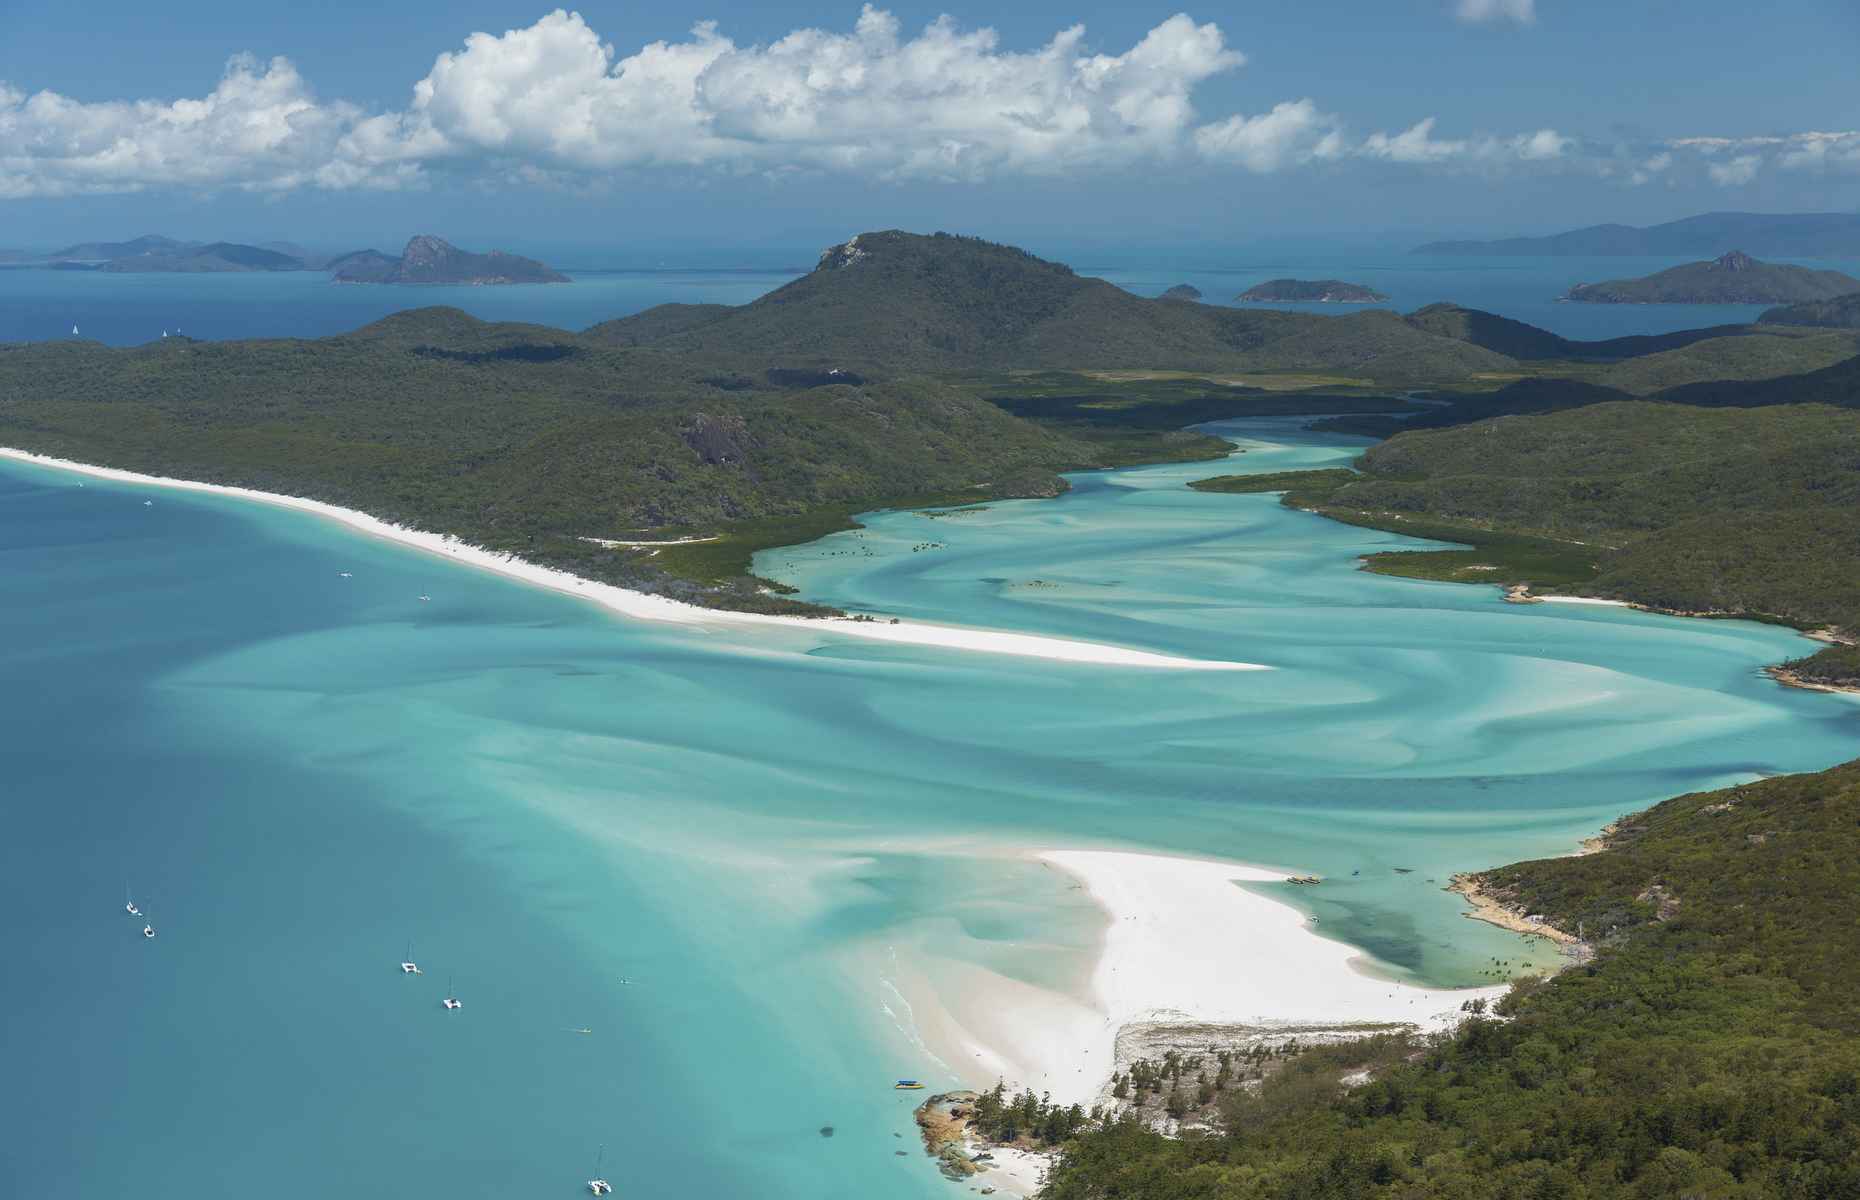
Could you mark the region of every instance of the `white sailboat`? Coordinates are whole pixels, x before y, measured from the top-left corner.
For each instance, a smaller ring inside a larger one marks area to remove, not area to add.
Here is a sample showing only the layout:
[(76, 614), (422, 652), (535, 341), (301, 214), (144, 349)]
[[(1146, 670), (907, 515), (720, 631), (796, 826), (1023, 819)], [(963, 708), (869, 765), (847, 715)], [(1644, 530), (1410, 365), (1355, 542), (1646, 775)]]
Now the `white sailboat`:
[(408, 944), (405, 959), (399, 964), (404, 974), (413, 975), (419, 975), (423, 973), (412, 957), (411, 940)]
[(134, 902), (130, 890), (126, 884), (125, 893), (125, 910), (128, 915), (136, 916), (143, 915), (140, 909)]
[(145, 939), (152, 939), (156, 937), (156, 933), (151, 924), (145, 924), (142, 933)]
[(453, 977), (449, 974), (448, 980), (447, 993), (443, 1003), (444, 1008), (450, 1011), (462, 1010), (462, 1002), (456, 998), (453, 992)]
[(612, 1186), (600, 1175), (600, 1168), (601, 1160), (604, 1155), (604, 1145), (597, 1152), (597, 1160), (593, 1178), (588, 1181), (587, 1185), (591, 1193), (596, 1196), (610, 1195), (613, 1191)]

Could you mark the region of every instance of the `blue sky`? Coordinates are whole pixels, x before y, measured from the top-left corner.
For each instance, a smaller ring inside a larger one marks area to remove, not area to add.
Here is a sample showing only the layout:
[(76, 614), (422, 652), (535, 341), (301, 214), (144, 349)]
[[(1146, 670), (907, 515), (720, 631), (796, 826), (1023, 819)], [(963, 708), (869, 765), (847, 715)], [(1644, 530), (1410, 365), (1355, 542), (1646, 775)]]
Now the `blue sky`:
[(392, 242), (421, 229), (508, 245), (809, 244), (862, 228), (896, 225), (1052, 240), (1056, 225), (1081, 244), (1251, 243), (1280, 235), (1540, 231), (1611, 219), (1646, 223), (1713, 209), (1850, 210), (1860, 206), (1860, 6), (1849, 0), (1778, 0), (1756, 13), (1742, 0), (1359, 0), (1189, 7), (1039, 1), (1012, 6), (705, 3), (694, 7), (593, 4), (569, 11), (488, 1), (298, 4), (0, 2), (0, 246), (152, 231), (337, 245)]

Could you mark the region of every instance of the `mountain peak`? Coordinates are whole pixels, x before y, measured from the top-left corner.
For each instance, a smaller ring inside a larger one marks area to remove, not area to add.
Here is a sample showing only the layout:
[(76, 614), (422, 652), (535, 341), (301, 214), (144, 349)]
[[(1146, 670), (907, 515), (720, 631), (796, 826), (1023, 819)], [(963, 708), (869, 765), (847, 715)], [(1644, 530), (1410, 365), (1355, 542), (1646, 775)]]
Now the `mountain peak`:
[(1739, 250), (1733, 250), (1716, 259), (1714, 265), (1719, 268), (1730, 271), (1742, 271), (1750, 269), (1758, 265), (1756, 260)]

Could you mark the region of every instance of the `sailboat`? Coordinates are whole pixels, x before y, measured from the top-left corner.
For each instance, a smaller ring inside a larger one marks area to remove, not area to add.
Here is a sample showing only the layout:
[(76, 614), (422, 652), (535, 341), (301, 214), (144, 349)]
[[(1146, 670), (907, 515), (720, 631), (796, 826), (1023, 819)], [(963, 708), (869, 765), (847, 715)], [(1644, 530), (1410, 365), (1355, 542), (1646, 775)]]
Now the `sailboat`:
[(586, 1183), (592, 1195), (599, 1196), (612, 1194), (613, 1190), (610, 1184), (600, 1174), (600, 1166), (601, 1160), (604, 1155), (604, 1145), (597, 1152), (597, 1159), (594, 1176)]
[(80, 336), (78, 326), (74, 324), (72, 328), (72, 336), (76, 337)]
[(145, 939), (152, 939), (156, 937), (156, 933), (151, 924), (145, 924), (142, 933)]
[(125, 893), (125, 900), (126, 898), (125, 910), (128, 914), (134, 916), (143, 915), (138, 906), (134, 902), (130, 890), (126, 884)]
[(444, 1008), (448, 1010), (462, 1010), (462, 1002), (453, 995), (453, 978), (449, 973), (448, 980), (447, 994), (443, 1002)]
[(423, 973), (412, 958), (411, 940), (408, 944), (405, 959), (399, 964), (404, 974), (419, 975)]

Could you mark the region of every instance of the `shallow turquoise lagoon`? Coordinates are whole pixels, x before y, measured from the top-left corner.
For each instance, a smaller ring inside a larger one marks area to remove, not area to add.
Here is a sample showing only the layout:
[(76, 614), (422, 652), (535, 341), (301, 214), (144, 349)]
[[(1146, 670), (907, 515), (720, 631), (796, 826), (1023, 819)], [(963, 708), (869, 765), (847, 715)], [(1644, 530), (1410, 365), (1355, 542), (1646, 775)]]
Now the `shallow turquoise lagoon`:
[[(822, 630), (716, 630), (640, 624), (289, 512), (0, 464), (0, 718), (7, 824), (0, 846), (0, 992), (9, 1086), (0, 1095), (0, 1174), (17, 1194), (187, 1197), (258, 1188), (281, 1198), (425, 1191), (480, 1197), (573, 1195), (605, 1144), (607, 1174), (631, 1196), (949, 1196), (917, 1150), (897, 1075), (960, 1078), (920, 1043), (894, 973), (986, 970), (1056, 990), (1083, 989), (1102, 921), (1057, 874), (999, 855), (1013, 848), (1110, 845), (1232, 858), (1323, 873), (1333, 882), (1289, 896), (1395, 976), (1463, 984), (1516, 941), (1470, 921), (1440, 888), (1451, 871), (1566, 849), (1615, 814), (1682, 790), (1852, 758), (1860, 716), (1851, 700), (1778, 688), (1759, 669), (1807, 645), (1776, 627), (1499, 601), (1496, 590), (1365, 576), (1355, 557), (1403, 540), (1284, 510), (1273, 497), (1204, 495), (1182, 485), (1203, 475), (1348, 461), (1359, 445), (1278, 422), (1222, 426), (1247, 451), (1229, 462), (1079, 476), (1067, 497), (944, 515), (875, 514), (864, 529), (762, 556), (759, 566), (818, 598), (875, 613), (1033, 631), (1272, 666), (1272, 672), (1194, 673), (1096, 667), (843, 641)], [(121, 905), (128, 886), (161, 935), (146, 943)], [(409, 939), (423, 976), (398, 972)], [(466, 1007), (441, 1010), (449, 977)]]

